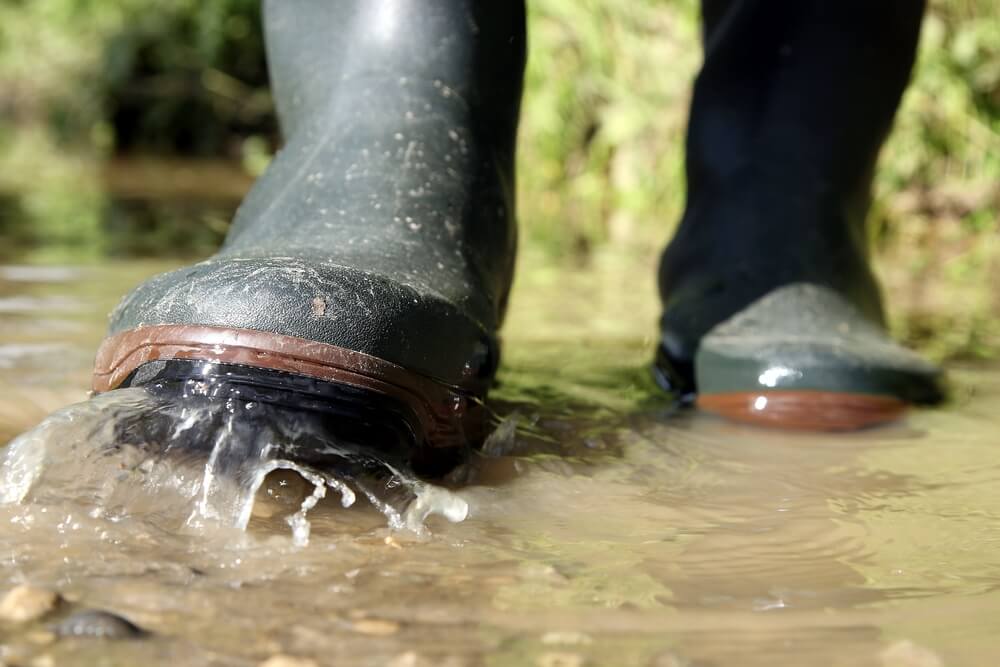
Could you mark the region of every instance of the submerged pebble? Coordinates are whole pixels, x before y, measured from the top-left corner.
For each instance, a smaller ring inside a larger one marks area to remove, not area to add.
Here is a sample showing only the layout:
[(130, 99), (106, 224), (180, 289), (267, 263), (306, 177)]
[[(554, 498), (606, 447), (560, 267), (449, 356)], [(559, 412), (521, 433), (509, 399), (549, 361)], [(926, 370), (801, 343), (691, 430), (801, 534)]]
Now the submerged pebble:
[(907, 639), (894, 642), (887, 647), (880, 653), (882, 667), (943, 667), (944, 663), (936, 653)]
[(38, 645), (46, 645), (54, 643), (57, 639), (55, 634), (53, 632), (46, 630), (39, 630), (41, 631), (32, 632), (26, 635), (25, 638), (28, 642)]
[(545, 633), (541, 638), (542, 643), (548, 645), (588, 645), (593, 643), (593, 639), (588, 635), (584, 633), (572, 631), (555, 631)]
[(24, 623), (39, 619), (53, 610), (59, 603), (60, 597), (57, 593), (47, 590), (26, 585), (20, 585), (9, 591), (0, 601), (0, 620), (15, 623)]
[(352, 630), (361, 634), (373, 636), (389, 636), (397, 633), (400, 629), (400, 624), (394, 621), (386, 619), (366, 618), (353, 621), (351, 625)]
[(574, 653), (562, 652), (548, 652), (540, 654), (536, 662), (539, 667), (582, 667), (585, 663), (583, 656)]
[(55, 659), (51, 655), (43, 654), (32, 659), (30, 663), (31, 667), (55, 667), (56, 665)]
[(259, 667), (318, 667), (318, 663), (311, 659), (305, 658), (299, 658), (286, 655), (275, 655), (260, 663)]
[(84, 610), (71, 615), (53, 627), (53, 631), (60, 637), (85, 637), (116, 640), (141, 638), (147, 634), (144, 630), (126, 619), (113, 613), (100, 610)]

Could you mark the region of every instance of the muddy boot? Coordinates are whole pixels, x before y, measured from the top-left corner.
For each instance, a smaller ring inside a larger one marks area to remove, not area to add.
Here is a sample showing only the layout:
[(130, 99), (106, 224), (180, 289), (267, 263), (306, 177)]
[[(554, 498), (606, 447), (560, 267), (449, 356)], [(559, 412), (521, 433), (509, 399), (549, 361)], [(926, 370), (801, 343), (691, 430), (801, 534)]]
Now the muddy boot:
[(486, 3), (475, 0), (270, 0), (264, 7), (269, 66), (286, 144), (244, 202), (220, 252), (205, 262), (152, 278), (129, 294), (112, 314), (109, 335), (99, 350), (93, 380), (97, 393), (125, 386), (206, 386), (279, 404), (306, 404), (354, 424), (353, 434), (370, 432), (370, 448), (404, 456), (418, 471), (443, 471), (483, 435), (482, 403), (498, 363), (497, 329), (501, 324), (512, 276), (516, 239), (514, 219), (514, 147), (525, 57), (524, 6), (519, 2)]
[(923, 7), (917, 0), (845, 1), (704, 0), (706, 60), (695, 86), (687, 143), (688, 200), (682, 223), (662, 257), (659, 281), (664, 310), (656, 370), (660, 384), (705, 408), (736, 419), (779, 426), (824, 429), (852, 429), (896, 418), (909, 403), (935, 403), (943, 398), (939, 370), (888, 339), (879, 289), (869, 265), (865, 221), (874, 166), (911, 70)]

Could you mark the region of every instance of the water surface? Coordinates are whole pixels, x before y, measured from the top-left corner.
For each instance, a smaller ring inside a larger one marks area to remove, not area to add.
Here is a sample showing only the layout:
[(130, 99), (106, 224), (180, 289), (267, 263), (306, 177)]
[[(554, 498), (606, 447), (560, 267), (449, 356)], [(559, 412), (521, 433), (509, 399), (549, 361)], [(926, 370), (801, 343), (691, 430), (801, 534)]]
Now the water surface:
[[(287, 471), (266, 480), (247, 530), (215, 525), (191, 531), (176, 523), (178, 495), (150, 495), (105, 514), (55, 489), (28, 502), (0, 507), (0, 589), (26, 582), (62, 593), (71, 607), (111, 610), (150, 632), (140, 640), (55, 639), (43, 632), (47, 619), (22, 627), (0, 625), (0, 662), (98, 665), (173, 664), (255, 665), (277, 653), (310, 658), (324, 665), (877, 665), (993, 665), (1000, 655), (1000, 368), (951, 368), (956, 400), (946, 409), (916, 412), (896, 426), (839, 436), (778, 433), (728, 424), (698, 413), (672, 411), (652, 386), (646, 372), (656, 314), (648, 262), (602, 255), (584, 270), (554, 270), (525, 259), (505, 334), (506, 360), (494, 407), (498, 428), (486, 451), (453, 477), (454, 493), (468, 505), (468, 517), (458, 524), (431, 515), (423, 532), (388, 527), (384, 514), (367, 501), (344, 508), (334, 492), (309, 511), (308, 545), (297, 545), (286, 517), (314, 487)], [(124, 290), (164, 266), (150, 261), (84, 267), (0, 266), (0, 436), (5, 442), (56, 409), (86, 398), (89, 367), (111, 306)]]

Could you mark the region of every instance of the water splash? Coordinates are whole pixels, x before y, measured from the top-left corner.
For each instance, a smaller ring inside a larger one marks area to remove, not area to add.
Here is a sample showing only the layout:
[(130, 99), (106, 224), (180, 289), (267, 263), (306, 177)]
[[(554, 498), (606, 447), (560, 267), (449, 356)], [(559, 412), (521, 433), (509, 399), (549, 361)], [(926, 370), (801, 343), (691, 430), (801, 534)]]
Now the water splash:
[(308, 516), (332, 489), (339, 494), (342, 508), (352, 507), (360, 494), (384, 516), (390, 529), (426, 534), (425, 521), (435, 514), (455, 523), (466, 519), (469, 504), (456, 494), (417, 479), (355, 448), (322, 437), (319, 426), (291, 412), (232, 397), (216, 401), (202, 386), (182, 396), (164, 396), (139, 388), (117, 390), (60, 410), (0, 451), (0, 504), (82, 504), (93, 517), (117, 521), (126, 516), (139, 516), (166, 530), (200, 533), (219, 527), (246, 531), (268, 476), (279, 471), (293, 471), (311, 488), (292, 513), (285, 517), (294, 545), (307, 546), (312, 528)]

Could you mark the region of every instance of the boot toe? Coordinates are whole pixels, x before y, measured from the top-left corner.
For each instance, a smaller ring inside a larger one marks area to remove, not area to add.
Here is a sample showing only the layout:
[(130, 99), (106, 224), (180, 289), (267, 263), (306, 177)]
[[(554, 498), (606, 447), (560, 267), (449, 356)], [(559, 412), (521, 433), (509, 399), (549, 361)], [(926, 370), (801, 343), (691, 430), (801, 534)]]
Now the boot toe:
[(942, 371), (922, 358), (892, 341), (881, 327), (867, 320), (860, 311), (831, 289), (802, 283), (777, 289), (712, 329), (702, 340), (695, 357), (694, 370), (700, 408), (737, 420), (779, 427), (818, 430), (851, 430), (898, 419), (910, 404), (934, 404), (944, 399)]
[(141, 328), (174, 325), (214, 327), (279, 335), (330, 345), (378, 358), (446, 384), (476, 390), (492, 373), (496, 355), (495, 342), (485, 327), (471, 318), (453, 301), (415, 289), (381, 275), (334, 264), (295, 258), (238, 258), (222, 257), (153, 277), (130, 293), (111, 315), (110, 336)]

